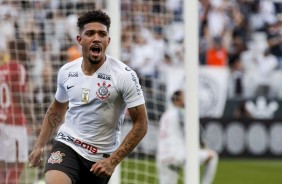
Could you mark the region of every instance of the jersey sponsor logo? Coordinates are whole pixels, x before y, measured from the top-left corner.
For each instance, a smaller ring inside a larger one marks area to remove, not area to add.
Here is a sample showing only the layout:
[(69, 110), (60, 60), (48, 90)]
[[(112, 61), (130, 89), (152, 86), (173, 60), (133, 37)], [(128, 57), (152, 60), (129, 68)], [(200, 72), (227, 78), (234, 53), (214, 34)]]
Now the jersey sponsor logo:
[(135, 72), (131, 72), (132, 80), (134, 81), (136, 89), (137, 94), (140, 95), (142, 94), (141, 85), (140, 87), (139, 81), (137, 77)]
[(89, 151), (94, 154), (96, 154), (98, 149), (96, 147), (82, 141), (78, 139), (75, 139), (75, 138), (68, 135), (64, 134), (61, 132), (59, 132), (57, 136), (57, 138), (62, 139), (66, 141), (70, 142), (77, 146), (79, 146)]
[(82, 91), (82, 100), (81, 98), (82, 102), (87, 103), (89, 101), (89, 97), (90, 91), (89, 89), (83, 88)]
[(54, 164), (58, 163), (59, 165), (63, 160), (63, 156), (65, 156), (65, 154), (60, 152), (61, 151), (58, 151), (51, 153), (51, 155), (48, 160), (48, 163)]
[(111, 80), (111, 75), (104, 74), (102, 73), (98, 73), (98, 78), (106, 80)]
[(97, 97), (102, 100), (103, 100), (107, 99), (110, 95), (110, 93), (108, 89), (109, 88), (111, 87), (111, 84), (109, 84), (107, 85), (105, 80), (102, 84), (102, 85), (99, 83), (97, 84), (99, 88), (97, 92), (96, 93)]
[(78, 77), (78, 72), (69, 72), (68, 77)]
[(74, 85), (70, 86), (67, 85), (67, 90), (73, 87), (74, 87)]
[(128, 67), (125, 67), (126, 72), (127, 71), (131, 71), (132, 69), (131, 68), (127, 66)]

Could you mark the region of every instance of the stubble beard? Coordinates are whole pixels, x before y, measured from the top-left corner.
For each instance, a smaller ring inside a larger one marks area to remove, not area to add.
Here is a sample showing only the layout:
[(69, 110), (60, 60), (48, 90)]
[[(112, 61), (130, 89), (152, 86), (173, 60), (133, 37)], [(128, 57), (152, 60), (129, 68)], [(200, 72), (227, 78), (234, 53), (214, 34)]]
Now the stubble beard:
[(102, 59), (101, 57), (94, 58), (90, 57), (88, 59), (91, 64), (96, 65), (100, 63), (101, 63)]

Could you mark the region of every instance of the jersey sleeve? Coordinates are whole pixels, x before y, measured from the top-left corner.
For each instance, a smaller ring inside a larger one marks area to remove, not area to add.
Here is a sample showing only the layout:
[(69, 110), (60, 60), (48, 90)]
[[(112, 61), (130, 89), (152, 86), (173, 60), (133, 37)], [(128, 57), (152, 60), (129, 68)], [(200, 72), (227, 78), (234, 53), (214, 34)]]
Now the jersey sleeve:
[(10, 76), (9, 80), (11, 81), (11, 87), (13, 91), (21, 92), (25, 92), (27, 87), (27, 73), (25, 69), (21, 64), (17, 63), (13, 63), (9, 66), (10, 72)]
[(125, 71), (124, 76), (123, 74), (120, 80), (119, 79), (120, 85), (120, 91), (122, 92), (122, 96), (126, 104), (127, 108), (129, 108), (137, 106), (145, 103), (145, 102), (142, 89), (140, 84), (139, 83), (139, 79), (137, 76), (136, 72), (130, 69), (128, 70), (130, 71)]
[(25, 87), (25, 86), (27, 83), (27, 73), (24, 67), (25, 66), (19, 65), (19, 72), (20, 70), (19, 75), (19, 85)]
[(63, 68), (61, 68), (58, 73), (57, 78), (57, 89), (55, 95), (55, 99), (58, 101), (63, 103), (68, 101), (69, 99), (66, 91), (63, 84), (65, 79), (63, 70), (61, 69)]

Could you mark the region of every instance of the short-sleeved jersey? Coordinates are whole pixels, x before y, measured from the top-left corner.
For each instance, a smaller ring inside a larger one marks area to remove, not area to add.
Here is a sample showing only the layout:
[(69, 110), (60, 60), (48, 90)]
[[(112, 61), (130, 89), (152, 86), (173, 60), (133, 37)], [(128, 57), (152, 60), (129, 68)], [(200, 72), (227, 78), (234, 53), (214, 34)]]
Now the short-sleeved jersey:
[(159, 134), (158, 138), (159, 138), (158, 142), (157, 155), (158, 160), (164, 163), (183, 164), (185, 159), (185, 138), (183, 126), (181, 123), (182, 121), (180, 109), (174, 106), (171, 106), (161, 117), (159, 127)]
[(8, 63), (0, 66), (0, 123), (15, 125), (21, 125), (21, 126), (26, 124), (26, 119), (22, 107), (22, 99), (23, 95), (27, 92), (28, 87), (27, 82), (27, 73), (25, 69), (21, 64), (16, 61), (11, 61)]
[(110, 154), (116, 150), (120, 143), (120, 131), (124, 118), (125, 109), (140, 105), (145, 103), (142, 90), (135, 72), (122, 62), (107, 55), (105, 63), (91, 76), (86, 76), (81, 69), (82, 61), (82, 57), (76, 60), (66, 64), (59, 70), (57, 89), (55, 96), (56, 100), (60, 102), (69, 102), (69, 108), (66, 113), (65, 120), (61, 127), (59, 128), (56, 139), (70, 146), (82, 156), (87, 159), (93, 161), (98, 161), (104, 156)]

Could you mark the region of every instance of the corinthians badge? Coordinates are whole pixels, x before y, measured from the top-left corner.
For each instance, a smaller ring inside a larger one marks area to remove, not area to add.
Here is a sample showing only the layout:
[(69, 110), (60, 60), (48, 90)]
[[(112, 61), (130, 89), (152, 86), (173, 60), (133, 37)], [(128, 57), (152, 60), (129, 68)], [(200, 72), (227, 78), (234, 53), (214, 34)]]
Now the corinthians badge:
[(61, 157), (65, 156), (65, 154), (60, 152), (61, 151), (57, 151), (52, 153), (51, 154), (51, 155), (48, 160), (48, 163), (55, 164), (56, 163), (60, 164), (63, 160), (63, 158)]
[(108, 84), (107, 86), (106, 81), (104, 81), (102, 85), (99, 83), (97, 84), (99, 88), (97, 92), (96, 93), (97, 97), (102, 100), (104, 100), (110, 96), (110, 94), (108, 88), (112, 85)]

